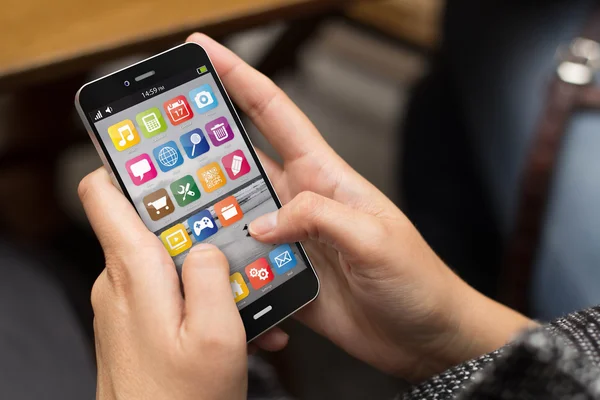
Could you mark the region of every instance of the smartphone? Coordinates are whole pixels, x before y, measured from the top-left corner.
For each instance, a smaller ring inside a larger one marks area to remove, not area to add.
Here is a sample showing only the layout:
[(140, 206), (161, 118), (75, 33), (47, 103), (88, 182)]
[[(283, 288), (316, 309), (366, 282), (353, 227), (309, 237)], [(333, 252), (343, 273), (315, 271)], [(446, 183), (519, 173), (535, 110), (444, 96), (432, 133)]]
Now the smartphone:
[(232, 293), (244, 323), (249, 341), (283, 320), (316, 298), (319, 291), (319, 280), (301, 244), (272, 245), (259, 243), (248, 234), (248, 224), (259, 216), (277, 210), (281, 205), (235, 109), (205, 50), (197, 44), (186, 43), (84, 85), (77, 93), (75, 103), (79, 114), (104, 164), (114, 181), (133, 205), (148, 228), (158, 236), (171, 256), (179, 273), (187, 254), (194, 245), (204, 242), (214, 244), (226, 255), (231, 269), (230, 278)]

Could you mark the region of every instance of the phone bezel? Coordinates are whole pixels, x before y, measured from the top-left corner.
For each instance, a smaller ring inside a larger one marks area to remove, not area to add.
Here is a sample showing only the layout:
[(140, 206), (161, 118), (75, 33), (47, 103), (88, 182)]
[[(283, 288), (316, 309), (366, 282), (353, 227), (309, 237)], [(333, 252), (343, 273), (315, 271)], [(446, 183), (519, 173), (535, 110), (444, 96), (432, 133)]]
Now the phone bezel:
[[(86, 84), (77, 92), (75, 102), (76, 108), (105, 166), (109, 171), (114, 181), (129, 201), (133, 203), (122, 178), (117, 174), (112, 160), (91, 119), (90, 112), (127, 96), (135, 94), (177, 74), (205, 65), (213, 75), (217, 86), (249, 150), (257, 165), (278, 208), (281, 208), (281, 203), (231, 100), (206, 51), (197, 43), (185, 43)], [(307, 268), (241, 310), (240, 314), (246, 329), (247, 340), (250, 341), (290, 316), (317, 298), (320, 288), (319, 279), (301, 243), (297, 243), (299, 252)], [(139, 82), (132, 78), (151, 70), (155, 72), (152, 76)], [(270, 306), (272, 310), (255, 320), (253, 316)], [(122, 83), (127, 80), (131, 82), (128, 87)]]

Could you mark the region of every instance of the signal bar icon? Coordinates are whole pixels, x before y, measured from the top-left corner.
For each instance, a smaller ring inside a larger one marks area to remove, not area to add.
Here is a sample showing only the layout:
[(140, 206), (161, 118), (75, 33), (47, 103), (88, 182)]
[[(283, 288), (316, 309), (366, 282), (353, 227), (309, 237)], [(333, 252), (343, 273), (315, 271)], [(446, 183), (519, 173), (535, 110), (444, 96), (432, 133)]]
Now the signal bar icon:
[(94, 120), (97, 121), (103, 117), (101, 112), (99, 109), (97, 113), (95, 116)]

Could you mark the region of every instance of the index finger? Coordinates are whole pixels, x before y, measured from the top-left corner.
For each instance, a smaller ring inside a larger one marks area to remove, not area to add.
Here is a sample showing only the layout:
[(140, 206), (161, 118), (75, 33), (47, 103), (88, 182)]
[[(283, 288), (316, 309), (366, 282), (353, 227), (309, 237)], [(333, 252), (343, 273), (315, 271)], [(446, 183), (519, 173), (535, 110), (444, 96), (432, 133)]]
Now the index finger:
[(187, 41), (199, 44), (207, 51), (229, 94), (242, 111), (246, 114), (286, 162), (290, 162), (307, 154), (322, 149), (330, 148), (312, 123), (281, 89), (268, 78), (250, 66), (228, 49), (221, 45), (204, 34), (196, 33), (189, 37)]

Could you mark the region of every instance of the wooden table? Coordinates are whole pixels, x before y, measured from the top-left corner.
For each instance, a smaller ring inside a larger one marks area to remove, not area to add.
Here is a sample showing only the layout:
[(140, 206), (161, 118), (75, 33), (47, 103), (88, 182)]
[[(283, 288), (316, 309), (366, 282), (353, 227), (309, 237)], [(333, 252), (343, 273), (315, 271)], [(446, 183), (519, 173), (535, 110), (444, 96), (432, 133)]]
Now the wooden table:
[(49, 81), (88, 70), (102, 62), (135, 52), (145, 51), (154, 52), (184, 39), (186, 35), (196, 30), (200, 30), (212, 35), (222, 35), (279, 19), (299, 18), (325, 12), (350, 2), (345, 0), (105, 0), (92, 2), (84, 0), (4, 0), (0, 17), (0, 90)]

